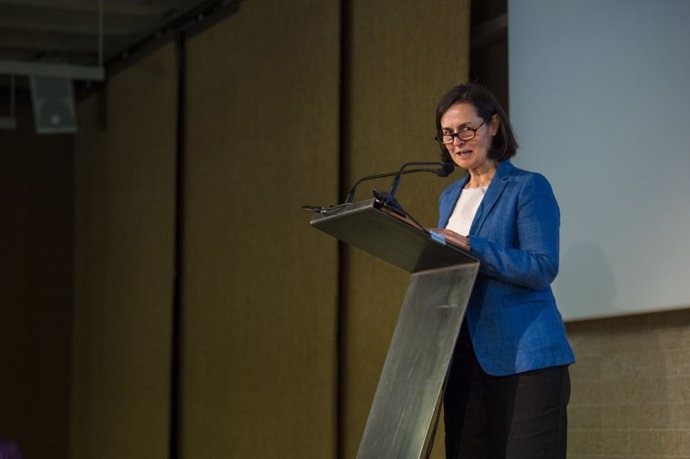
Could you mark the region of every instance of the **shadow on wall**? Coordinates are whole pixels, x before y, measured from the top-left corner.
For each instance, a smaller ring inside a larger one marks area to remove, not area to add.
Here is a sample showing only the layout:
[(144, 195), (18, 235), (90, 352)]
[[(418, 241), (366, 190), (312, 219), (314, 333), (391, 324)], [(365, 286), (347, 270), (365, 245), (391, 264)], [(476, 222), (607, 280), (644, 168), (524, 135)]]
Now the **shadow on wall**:
[[(690, 456), (690, 443), (686, 439), (690, 418), (689, 404), (690, 400), (690, 309), (573, 321), (566, 324), (570, 341), (576, 355), (576, 364), (571, 367), (572, 392), (569, 410), (568, 457), (577, 458), (601, 457), (631, 457)], [(555, 294), (566, 318), (594, 316), (603, 311), (611, 311), (619, 293), (611, 265), (601, 247), (589, 241), (579, 241), (562, 254), (560, 279), (566, 281), (555, 286)]]
[[(573, 317), (594, 316), (600, 311), (611, 311), (613, 303), (617, 293), (617, 289), (612, 266), (602, 249), (596, 244), (591, 241), (578, 241), (561, 256), (560, 269), (557, 282), (554, 286), (554, 291), (560, 310), (566, 320)], [(587, 314), (586, 309), (597, 308)]]
[[(690, 423), (690, 329), (690, 308), (671, 311), (623, 315), (612, 317), (567, 322), (568, 334), (578, 362), (571, 367), (572, 393), (569, 409), (568, 457), (690, 457), (690, 444), (687, 440)], [(568, 281), (557, 287), (556, 295), (560, 305), (562, 299), (571, 315), (592, 316), (603, 310), (614, 311), (613, 305), (617, 296), (625, 293), (618, 291), (610, 264), (600, 247), (590, 242), (575, 243), (565, 254), (561, 262), (563, 276)], [(651, 283), (646, 287), (653, 291), (656, 287)], [(580, 312), (572, 308), (580, 308), (591, 313)]]

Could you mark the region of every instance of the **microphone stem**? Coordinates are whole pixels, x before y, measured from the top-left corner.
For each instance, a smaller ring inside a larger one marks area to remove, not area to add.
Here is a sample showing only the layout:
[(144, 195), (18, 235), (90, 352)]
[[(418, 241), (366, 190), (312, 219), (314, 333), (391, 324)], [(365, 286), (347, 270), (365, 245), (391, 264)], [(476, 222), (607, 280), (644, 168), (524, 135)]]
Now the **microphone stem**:
[[(358, 180), (352, 187), (346, 196), (344, 203), (351, 203), (354, 198), (355, 191), (358, 185), (365, 181), (370, 180), (394, 176), (398, 177), (402, 174), (414, 173), (419, 172), (425, 172), (438, 173), (439, 169), (423, 168), (416, 168), (402, 171), (377, 174), (369, 176), (366, 176)], [(439, 163), (419, 163), (422, 164), (439, 165)]]
[(402, 175), (408, 171), (403, 170), (410, 165), (418, 166), (422, 166), (441, 165), (443, 168), (443, 163), (433, 162), (409, 162), (404, 164), (403, 164), (394, 178), (388, 193), (386, 197), (386, 203), (390, 203), (392, 201), (399, 186)]

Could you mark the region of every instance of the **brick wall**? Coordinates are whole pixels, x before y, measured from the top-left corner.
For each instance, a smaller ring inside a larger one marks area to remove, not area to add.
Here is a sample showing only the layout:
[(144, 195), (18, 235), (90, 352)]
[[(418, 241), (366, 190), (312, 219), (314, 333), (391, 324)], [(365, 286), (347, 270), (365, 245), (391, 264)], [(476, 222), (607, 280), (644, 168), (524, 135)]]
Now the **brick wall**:
[(568, 455), (569, 459), (657, 457), (690, 458), (690, 310), (675, 311), (569, 323), (567, 328), (578, 362), (571, 367), (572, 393), (569, 411), (569, 440)]

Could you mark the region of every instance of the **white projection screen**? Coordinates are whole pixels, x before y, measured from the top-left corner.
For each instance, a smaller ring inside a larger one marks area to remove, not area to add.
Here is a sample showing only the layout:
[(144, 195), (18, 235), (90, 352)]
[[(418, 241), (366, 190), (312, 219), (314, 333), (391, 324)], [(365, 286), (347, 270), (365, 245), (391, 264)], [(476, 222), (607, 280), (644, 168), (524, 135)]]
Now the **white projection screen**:
[(520, 147), (514, 163), (519, 167), (543, 173), (552, 184), (561, 209), (561, 248), (560, 273), (553, 287), (560, 308), (566, 321), (690, 307), (690, 68), (690, 0), (508, 0), (510, 114)]

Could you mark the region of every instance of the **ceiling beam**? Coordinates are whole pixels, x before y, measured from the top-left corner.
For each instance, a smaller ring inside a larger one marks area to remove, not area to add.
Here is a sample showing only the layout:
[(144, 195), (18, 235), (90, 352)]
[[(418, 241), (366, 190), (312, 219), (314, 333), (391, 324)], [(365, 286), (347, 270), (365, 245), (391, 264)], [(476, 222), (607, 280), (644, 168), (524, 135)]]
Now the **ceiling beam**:
[(43, 76), (61, 78), (69, 78), (75, 80), (84, 80), (103, 81), (105, 78), (105, 71), (103, 67), (97, 67), (81, 66), (65, 64), (56, 64), (14, 61), (0, 61), (0, 74)]
[[(12, 29), (1, 29), (0, 34), (2, 40), (0, 44), (0, 54), (20, 53), (26, 51), (33, 51), (48, 52), (61, 51), (67, 53), (97, 53), (97, 37), (94, 32), (84, 33), (66, 33), (30, 30)], [(139, 38), (139, 34), (105, 36), (105, 49), (117, 49)]]
[[(158, 17), (163, 16), (183, 2), (178, 1), (156, 2), (155, 4), (151, 2), (143, 3), (137, 0), (121, 1), (109, 0), (105, 2), (105, 13), (113, 15)], [(13, 6), (22, 7), (41, 8), (53, 10), (62, 10), (68, 12), (76, 12), (96, 14), (99, 12), (98, 1), (94, 0), (62, 0), (58, 2), (54, 0), (0, 0), (0, 6)]]
[[(98, 15), (84, 12), (69, 12), (56, 9), (33, 9), (0, 5), (0, 28), (68, 33), (89, 33), (98, 34)], [(142, 29), (149, 28), (157, 24), (160, 18), (154, 17), (110, 16), (106, 15), (104, 25), (104, 35), (128, 35), (140, 33)]]

